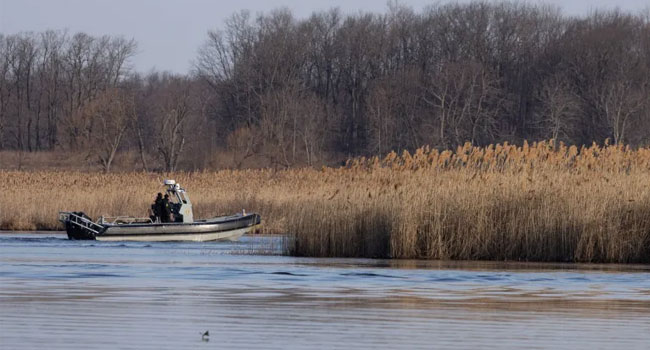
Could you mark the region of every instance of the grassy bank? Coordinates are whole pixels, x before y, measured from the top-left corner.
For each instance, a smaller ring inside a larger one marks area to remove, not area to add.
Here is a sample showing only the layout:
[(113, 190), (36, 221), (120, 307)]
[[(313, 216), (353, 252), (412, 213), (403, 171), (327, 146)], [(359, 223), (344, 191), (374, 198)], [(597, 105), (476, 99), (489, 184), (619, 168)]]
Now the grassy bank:
[(477, 149), (468, 145), (453, 152), (439, 152), (422, 149), (414, 154), (391, 154), (384, 159), (358, 159), (341, 168), (287, 170), (283, 171), (261, 170), (182, 173), (165, 176), (140, 173), (98, 175), (75, 172), (0, 172), (0, 185), (6, 199), (0, 202), (0, 225), (1, 229), (45, 229), (57, 227), (56, 214), (58, 210), (83, 210), (94, 217), (105, 214), (144, 215), (164, 176), (175, 178), (189, 190), (195, 205), (196, 216), (204, 217), (246, 209), (262, 213), (266, 232), (289, 233), (287, 252), (293, 255), (446, 259), (608, 262), (650, 262), (650, 149), (633, 150), (616, 146), (581, 148), (542, 143), (523, 147), (504, 145)]

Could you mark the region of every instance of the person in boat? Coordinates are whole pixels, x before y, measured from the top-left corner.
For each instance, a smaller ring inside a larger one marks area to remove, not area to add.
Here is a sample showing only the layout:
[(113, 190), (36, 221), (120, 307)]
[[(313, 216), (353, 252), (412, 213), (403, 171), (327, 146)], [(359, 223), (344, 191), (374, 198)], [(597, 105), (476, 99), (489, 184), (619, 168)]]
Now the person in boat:
[(165, 223), (171, 222), (171, 207), (168, 194), (165, 194), (164, 198), (162, 199), (161, 210), (161, 221)]
[(162, 193), (158, 193), (156, 198), (155, 198), (154, 202), (151, 207), (153, 216), (152, 219), (155, 222), (160, 222), (161, 220), (161, 211), (163, 203), (162, 205), (163, 198)]

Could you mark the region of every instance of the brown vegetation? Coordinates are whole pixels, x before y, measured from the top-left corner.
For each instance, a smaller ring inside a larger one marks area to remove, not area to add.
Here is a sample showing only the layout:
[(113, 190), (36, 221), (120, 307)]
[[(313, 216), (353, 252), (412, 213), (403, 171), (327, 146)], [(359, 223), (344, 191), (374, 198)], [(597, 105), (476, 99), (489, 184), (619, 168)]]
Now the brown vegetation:
[[(261, 212), (267, 232), (288, 233), (287, 252), (293, 255), (446, 259), (609, 262), (650, 262), (650, 148), (634, 149), (616, 146), (581, 148), (544, 142), (520, 147), (505, 144), (480, 148), (468, 144), (453, 151), (442, 152), (421, 148), (414, 153), (390, 154), (386, 158), (354, 159), (342, 168), (274, 170), (250, 170), (169, 174), (189, 189), (196, 206), (197, 216), (202, 217), (246, 209)], [(84, 210), (93, 217), (104, 214), (145, 214), (147, 206), (161, 186), (163, 176), (145, 173), (91, 174), (76, 172), (0, 172), (0, 189), (5, 197), (0, 203), (0, 227), (7, 229), (55, 228), (57, 210)]]
[[(290, 246), (292, 254), (315, 256), (353, 256), (446, 259), (481, 259), (550, 261), (650, 262), (650, 202), (648, 186), (650, 165), (650, 151), (646, 149), (633, 150), (617, 146), (581, 148), (541, 143), (531, 146), (490, 146), (486, 148), (462, 147), (455, 152), (420, 149), (413, 155), (405, 152), (401, 157), (391, 153), (386, 159), (353, 160), (348, 169), (335, 171), (341, 179), (331, 199), (301, 204), (300, 215), (293, 215), (289, 226), (296, 238)], [(324, 217), (321, 213), (334, 213)]]

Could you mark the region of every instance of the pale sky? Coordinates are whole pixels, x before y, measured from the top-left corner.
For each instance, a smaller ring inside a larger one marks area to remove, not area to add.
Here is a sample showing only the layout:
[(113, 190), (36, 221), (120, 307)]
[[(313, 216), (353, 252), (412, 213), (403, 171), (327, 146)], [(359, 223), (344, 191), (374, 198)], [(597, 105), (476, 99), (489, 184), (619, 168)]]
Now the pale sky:
[[(154, 68), (179, 73), (187, 73), (199, 47), (204, 42), (208, 30), (221, 28), (225, 19), (235, 12), (246, 9), (253, 13), (266, 12), (277, 7), (287, 7), (299, 18), (308, 17), (312, 12), (338, 7), (345, 13), (355, 13), (361, 11), (384, 12), (388, 1), (380, 0), (239, 0), (235, 1), (215, 0), (0, 0), (0, 33), (7, 34), (31, 31), (37, 32), (50, 29), (67, 30), (71, 33), (82, 31), (93, 35), (121, 35), (138, 41), (138, 53), (131, 63), (137, 71), (146, 72)], [(650, 1), (628, 0), (549, 0), (544, 2), (560, 6), (567, 15), (582, 15), (597, 9), (612, 9), (617, 7), (623, 10), (636, 11), (649, 9)], [(418, 10), (437, 1), (435, 0), (403, 0), (399, 2)], [(538, 0), (525, 0), (533, 2)]]

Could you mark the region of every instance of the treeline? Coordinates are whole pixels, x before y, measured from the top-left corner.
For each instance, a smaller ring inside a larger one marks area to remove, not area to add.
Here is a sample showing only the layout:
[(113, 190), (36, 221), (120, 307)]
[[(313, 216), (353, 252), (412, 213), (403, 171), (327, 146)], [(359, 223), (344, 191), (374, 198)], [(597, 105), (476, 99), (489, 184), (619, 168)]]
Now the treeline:
[[(298, 19), (284, 8), (254, 18), (247, 11), (233, 15), (219, 31), (211, 31), (196, 57), (194, 70), (185, 76), (153, 72), (144, 76), (129, 69), (128, 61), (136, 53), (136, 43), (120, 38), (51, 32), (0, 36), (0, 149), (32, 151), (61, 149), (86, 152), (108, 171), (113, 160), (123, 150), (138, 154), (142, 168), (166, 170), (212, 166), (292, 166), (334, 162), (350, 156), (384, 154), (392, 150), (415, 149), (423, 145), (446, 149), (469, 141), (475, 145), (551, 138), (573, 144), (590, 144), (594, 141), (648, 145), (650, 134), (650, 16), (616, 11), (596, 12), (584, 17), (568, 17), (552, 6), (507, 2), (499, 3), (475, 2), (467, 4), (434, 5), (421, 12), (391, 2), (385, 14), (366, 13), (346, 15), (337, 10), (315, 13), (307, 19)], [(229, 162), (213, 163), (215, 153), (230, 153)]]

